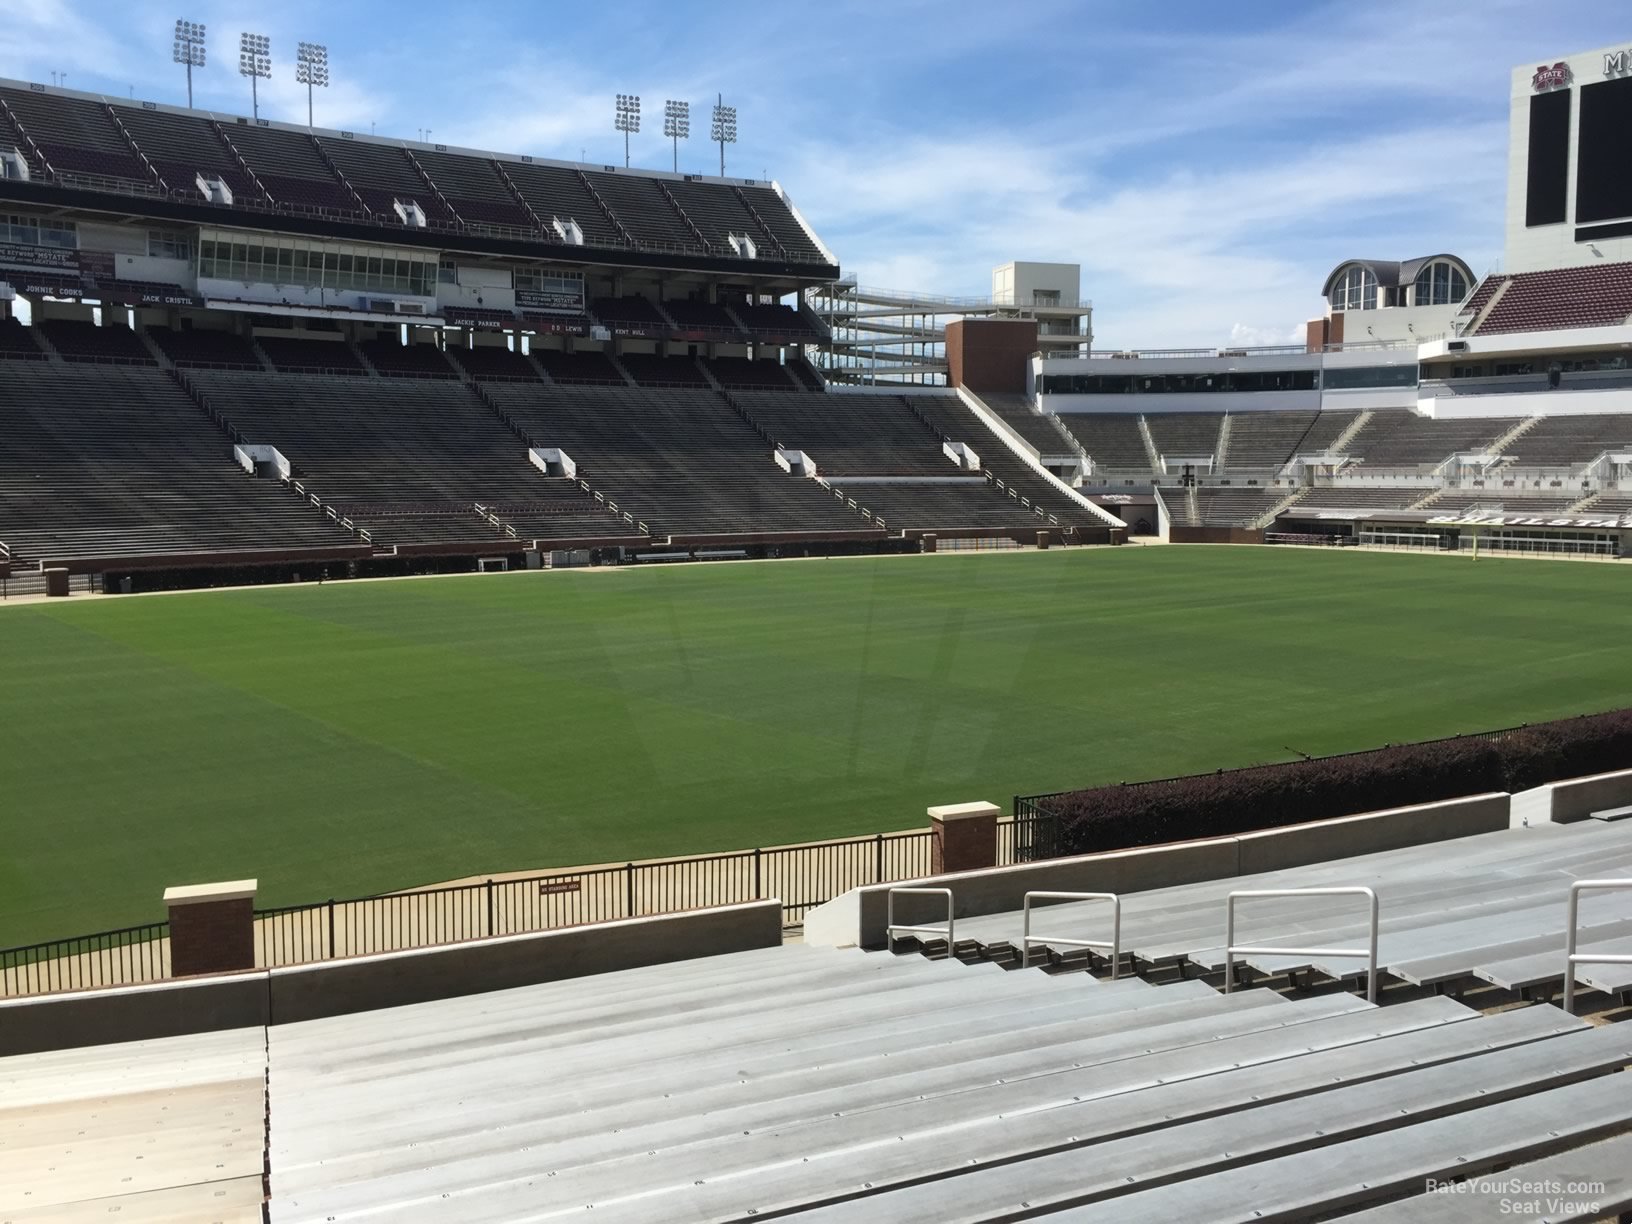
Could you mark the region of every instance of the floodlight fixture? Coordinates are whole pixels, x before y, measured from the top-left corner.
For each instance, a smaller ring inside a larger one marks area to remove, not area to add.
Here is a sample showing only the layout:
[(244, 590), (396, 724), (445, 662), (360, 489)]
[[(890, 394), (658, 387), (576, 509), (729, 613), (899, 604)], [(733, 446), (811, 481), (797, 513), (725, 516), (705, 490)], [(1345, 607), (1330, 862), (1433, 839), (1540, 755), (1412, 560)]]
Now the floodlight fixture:
[(625, 166), (629, 167), (629, 135), (640, 131), (640, 99), (639, 95), (616, 94), (615, 119), (615, 129), (623, 133), (625, 138)]
[(678, 140), (689, 139), (689, 101), (666, 100), (665, 105), (664, 135), (672, 139), (674, 150), (674, 171), (678, 174)]
[(298, 42), (296, 60), (296, 82), (308, 86), (308, 127), (313, 127), (313, 87), (329, 87), (330, 81), (327, 45), (303, 42)]
[(252, 113), (258, 120), (258, 79), (270, 79), (269, 39), (266, 35), (242, 32), (240, 43), (240, 75), (250, 78), (252, 85)]
[(737, 111), (735, 107), (723, 106), (723, 94), (717, 96), (717, 103), (713, 109), (713, 115), (711, 127), (711, 140), (718, 143), (720, 147), (720, 174), (723, 178), (725, 171), (725, 144), (737, 142)]
[(195, 66), (202, 68), (206, 63), (205, 25), (178, 18), (175, 24), (172, 62), (186, 66), (189, 108), (193, 106), (192, 70)]

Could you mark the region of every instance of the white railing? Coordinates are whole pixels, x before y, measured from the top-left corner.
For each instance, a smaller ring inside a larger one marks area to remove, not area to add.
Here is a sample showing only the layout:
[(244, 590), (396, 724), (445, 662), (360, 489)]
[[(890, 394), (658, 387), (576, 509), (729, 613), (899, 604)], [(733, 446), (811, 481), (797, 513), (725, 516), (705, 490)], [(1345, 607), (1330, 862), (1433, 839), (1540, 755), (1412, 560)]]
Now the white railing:
[[(954, 947), (954, 933), (953, 893), (950, 888), (905, 888), (890, 888), (887, 897), (887, 925), (886, 930), (887, 948), (892, 952), (897, 931), (912, 934), (931, 934), (944, 936), (947, 941), (949, 955)], [(897, 895), (945, 896), (947, 910), (946, 927), (905, 925), (895, 923), (895, 902)]]
[[(1367, 963), (1367, 1000), (1376, 1003), (1377, 988), (1378, 898), (1372, 888), (1361, 886), (1232, 891), (1227, 898), (1224, 989), (1227, 994), (1233, 990), (1235, 956), (1240, 955), (1283, 956), (1303, 956), (1329, 958), (1364, 958)], [(1235, 944), (1235, 907), (1238, 899), (1281, 898), (1301, 896), (1365, 896), (1369, 903), (1369, 946), (1364, 949), (1278, 947)]]
[(1562, 1008), (1566, 1013), (1573, 1014), (1575, 994), (1575, 967), (1579, 964), (1632, 964), (1632, 955), (1577, 953), (1579, 896), (1581, 892), (1589, 890), (1617, 890), (1632, 889), (1632, 878), (1590, 879), (1572, 882), (1569, 892), (1566, 943), (1566, 960)]
[[(1111, 978), (1115, 981), (1119, 976), (1121, 961), (1121, 904), (1119, 895), (1112, 893), (1088, 892), (1030, 891), (1025, 894), (1023, 904), (1022, 968), (1030, 966), (1030, 950), (1033, 943), (1064, 947), (1073, 947), (1094, 950), (1108, 950), (1110, 954)], [(1110, 941), (1083, 940), (1031, 934), (1031, 913), (1034, 900), (1110, 901), (1112, 908), (1112, 937)]]

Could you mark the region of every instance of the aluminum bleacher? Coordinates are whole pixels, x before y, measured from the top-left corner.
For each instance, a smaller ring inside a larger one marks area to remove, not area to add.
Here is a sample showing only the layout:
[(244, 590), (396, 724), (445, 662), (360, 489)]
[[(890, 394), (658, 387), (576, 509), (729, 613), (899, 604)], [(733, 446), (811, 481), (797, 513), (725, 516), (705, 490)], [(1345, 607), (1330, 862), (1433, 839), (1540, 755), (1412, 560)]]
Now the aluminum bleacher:
[(1314, 488), (1307, 491), (1292, 508), (1295, 513), (1316, 509), (1402, 510), (1427, 496), (1433, 489), (1420, 487), (1354, 485), (1348, 486)]
[[(740, 1220), (775, 1214), (809, 1221), (977, 1221), (1021, 1215), (1124, 1220), (1274, 1218), (1283, 1201), (1307, 1211), (1367, 1206), (1423, 1190), (1421, 1169), (1496, 1168), (1499, 1162), (1597, 1141), (1632, 1122), (1632, 1101), (1614, 1073), (1632, 1059), (1632, 1038), (1540, 1006), (1488, 1017), (1442, 997), (1377, 1008), (1345, 994), (1291, 1001), (1261, 990), (1222, 996), (1199, 984), (1106, 983), (796, 945), (267, 1029), (269, 1218), (277, 1224), (370, 1214), (398, 1217), (430, 1212), (469, 1221), (594, 1215), (615, 1222)], [(577, 1069), (569, 1086), (541, 1096), (537, 1078), (566, 1063)]]
[(721, 387), (727, 389), (786, 391), (804, 391), (808, 389), (786, 367), (774, 361), (749, 359), (736, 357), (718, 357), (710, 359), (701, 359), (701, 364)]
[(26, 90), (0, 87), (0, 97), (55, 171), (107, 180), (110, 185), (147, 192), (157, 192), (157, 183), (119, 131), (106, 106), (88, 100), (45, 96)]
[(496, 164), (490, 160), (416, 148), (412, 154), (463, 221), (534, 232), (538, 230), (533, 220), (504, 180)]
[(255, 369), (262, 368), (259, 358), (248, 340), (234, 333), (218, 329), (197, 328), (177, 331), (166, 328), (152, 328), (146, 333), (176, 366), (183, 368), (194, 367), (227, 366)]
[(1093, 461), (1096, 468), (1150, 472), (1150, 462), (1139, 426), (1139, 413), (1063, 413), (1059, 418), (1061, 423)]
[(665, 195), (657, 180), (636, 174), (589, 171), (585, 177), (638, 245), (656, 249), (672, 248), (697, 249), (703, 245)]
[(652, 354), (624, 353), (616, 359), (635, 381), (643, 387), (705, 387), (709, 385), (706, 377), (695, 361), (686, 357), (665, 357)]
[(114, 113), (172, 191), (181, 193), (192, 202), (200, 202), (203, 198), (196, 188), (199, 175), (224, 181), (233, 193), (235, 202), (255, 200), (263, 196), (253, 179), (243, 171), (209, 123), (201, 117), (146, 110), (138, 106), (114, 104)]
[(1229, 414), (1229, 441), (1223, 465), (1227, 470), (1255, 470), (1278, 471), (1297, 453), (1309, 450), (1306, 439), (1321, 414), (1317, 412), (1289, 411), (1248, 411)]
[(503, 167), (528, 205), (554, 234), (553, 222), (574, 222), (580, 227), (587, 245), (618, 247), (629, 245), (618, 228), (605, 213), (581, 177), (571, 168), (506, 161)]
[(1564, 467), (1586, 463), (1605, 450), (1615, 449), (1632, 450), (1632, 414), (1593, 414), (1545, 417), (1525, 431), (1506, 451), (1520, 467)]
[(352, 216), (362, 213), (363, 207), (338, 179), (323, 159), (314, 136), (276, 128), (263, 128), (244, 122), (223, 126), (225, 137), (278, 205), (297, 211)]
[(1288, 490), (1277, 488), (1206, 486), (1196, 490), (1202, 525), (1235, 526), (1250, 526), (1290, 494)]
[(1224, 416), (1219, 413), (1150, 413), (1144, 417), (1156, 446), (1157, 453), (1170, 461), (1179, 457), (1203, 457), (1217, 454), (1218, 440)]
[(318, 141), (336, 169), (359, 195), (369, 210), (389, 223), (398, 221), (397, 204), (417, 203), (427, 217), (446, 223), (454, 221), (454, 214), (432, 186), (418, 173), (405, 147), (328, 138)]
[(139, 337), (127, 326), (121, 323), (99, 326), (87, 320), (49, 319), (40, 324), (41, 331), (65, 361), (156, 366), (155, 359)]
[(256, 338), (256, 343), (278, 370), (292, 372), (322, 372), (362, 375), (368, 373), (352, 346), (337, 334), (331, 339), (263, 335)]
[(442, 379), (457, 378), (457, 371), (436, 344), (422, 341), (404, 344), (396, 337), (382, 337), (362, 344), (358, 346), (370, 364), (382, 375)]
[(536, 382), (543, 380), (539, 369), (525, 354), (497, 344), (478, 344), (472, 347), (450, 345), (445, 354), (466, 374), (475, 379), (521, 379)]
[(289, 459), (301, 484), (371, 535), (376, 546), (462, 543), (510, 537), (475, 509), (480, 506), (514, 528), (520, 539), (606, 538), (641, 535), (566, 477), (547, 477), (528, 463), (525, 443), (509, 432), (469, 390), (445, 379), (365, 379), (304, 374), (258, 375), (202, 369), (191, 375), (216, 409), (252, 443), (274, 446)]
[(1378, 409), (1345, 448), (1349, 454), (1362, 460), (1369, 468), (1431, 467), (1439, 464), (1456, 452), (1482, 450), (1519, 423), (1519, 418), (1461, 418), (1439, 419), (1421, 416), (1408, 409)]
[(1062, 526), (1104, 526), (1103, 520), (1076, 503), (1012, 452), (962, 401), (954, 397), (932, 396), (903, 396), (903, 400), (942, 440), (963, 442), (975, 449), (983, 468), (1003, 483), (1005, 496), (1011, 488), (1024, 509), (1038, 508), (1044, 513), (1040, 520), (1034, 515), (1030, 525), (1043, 526), (1048, 524), (1050, 516)]
[(876, 530), (813, 481), (787, 474), (773, 462), (770, 446), (712, 390), (704, 388), (652, 388), (569, 386), (539, 387), (497, 382), (485, 385), (484, 391), (527, 435), (532, 446), (561, 448), (577, 462), (580, 477), (658, 535), (749, 535), (757, 533), (836, 532), (862, 537)]
[(1020, 393), (982, 393), (981, 401), (1042, 455), (1068, 453), (1075, 447), (1062, 434), (1052, 418), (1036, 411), (1029, 397)]
[(273, 482), (253, 478), (234, 465), (231, 442), (197, 409), (166, 372), (151, 368), (0, 360), (0, 537), (12, 548), (13, 560), (108, 558), (211, 553), (242, 553), (348, 547), (357, 542), (309, 504)]
[(884, 397), (741, 391), (733, 397), (761, 427), (770, 433), (778, 446), (805, 451), (816, 463), (820, 474), (838, 476), (955, 476), (964, 474), (943, 452), (938, 441), (896, 398)]

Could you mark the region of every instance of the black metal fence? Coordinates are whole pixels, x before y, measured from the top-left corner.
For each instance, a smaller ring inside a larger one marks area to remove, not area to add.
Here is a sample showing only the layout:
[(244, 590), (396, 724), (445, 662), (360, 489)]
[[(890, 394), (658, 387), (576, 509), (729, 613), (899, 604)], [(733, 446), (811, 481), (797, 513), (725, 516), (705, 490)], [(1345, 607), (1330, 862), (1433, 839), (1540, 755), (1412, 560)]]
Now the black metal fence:
[[(256, 966), (275, 967), (624, 919), (777, 897), (782, 900), (784, 923), (800, 924), (809, 910), (855, 887), (931, 875), (933, 834), (924, 830), (498, 879), (440, 888), (255, 910)], [(0, 997), (155, 981), (170, 976), (168, 923), (159, 922), (96, 935), (0, 950)], [(998, 822), (997, 861), (1002, 866), (1048, 856), (1051, 821), (1001, 817)]]
[(163, 979), (170, 975), (169, 922), (163, 921), (72, 938), (0, 950), (0, 997), (122, 985)]

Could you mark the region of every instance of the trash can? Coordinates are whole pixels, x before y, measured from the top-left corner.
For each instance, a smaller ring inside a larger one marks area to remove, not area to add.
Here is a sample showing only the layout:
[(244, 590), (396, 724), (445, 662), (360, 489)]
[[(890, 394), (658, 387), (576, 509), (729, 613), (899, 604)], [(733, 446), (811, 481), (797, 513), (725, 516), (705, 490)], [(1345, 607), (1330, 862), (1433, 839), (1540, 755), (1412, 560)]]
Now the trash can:
[(935, 553), (937, 550), (937, 536), (932, 533), (921, 536), (921, 551), (924, 553)]
[(1037, 532), (1036, 539), (1038, 549), (1045, 550), (1050, 547), (1050, 532), (1045, 530)]
[(44, 575), (47, 595), (54, 597), (67, 597), (70, 593), (69, 571), (65, 568), (45, 568)]

